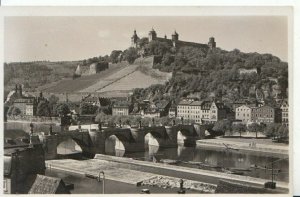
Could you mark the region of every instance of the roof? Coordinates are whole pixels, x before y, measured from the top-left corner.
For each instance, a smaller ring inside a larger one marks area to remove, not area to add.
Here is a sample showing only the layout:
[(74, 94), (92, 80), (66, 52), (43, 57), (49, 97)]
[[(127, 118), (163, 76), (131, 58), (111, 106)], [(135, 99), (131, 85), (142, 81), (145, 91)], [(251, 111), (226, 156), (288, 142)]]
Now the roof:
[(23, 97), (25, 98), (21, 98), (15, 99), (14, 103), (30, 103), (34, 102), (34, 97)]
[[(28, 147), (30, 141), (29, 139), (24, 137), (25, 138), (13, 139), (9, 138), (5, 138), (4, 143), (4, 148), (6, 149), (17, 148)], [(5, 153), (8, 153), (6, 150)], [(11, 151), (14, 152), (16, 151)]]
[(201, 107), (202, 110), (209, 110), (211, 106), (211, 103), (213, 102), (207, 101), (203, 101)]
[(166, 106), (171, 102), (164, 100), (156, 103), (156, 107), (161, 108), (166, 108)]
[(224, 109), (224, 103), (215, 103), (218, 109)]
[(100, 102), (100, 99), (97, 97), (88, 97), (82, 100), (85, 102)]
[(203, 101), (194, 101), (189, 105), (194, 106), (201, 106), (202, 102)]
[(189, 105), (193, 102), (191, 101), (189, 101), (183, 100), (179, 102), (178, 105)]
[(65, 187), (65, 185), (62, 179), (58, 178), (41, 175), (38, 174), (29, 192), (29, 194), (49, 194), (66, 193), (70, 193)]

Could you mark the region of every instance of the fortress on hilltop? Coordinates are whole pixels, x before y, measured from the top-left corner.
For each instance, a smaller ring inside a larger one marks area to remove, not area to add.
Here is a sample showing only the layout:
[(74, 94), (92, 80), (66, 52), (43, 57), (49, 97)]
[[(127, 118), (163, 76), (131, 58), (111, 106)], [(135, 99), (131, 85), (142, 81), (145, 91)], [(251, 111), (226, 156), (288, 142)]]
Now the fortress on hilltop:
[[(183, 46), (187, 46), (203, 48), (207, 48), (212, 49), (216, 48), (216, 43), (214, 37), (210, 37), (209, 40), (210, 41), (206, 44), (197, 43), (193, 42), (190, 42), (179, 40), (179, 35), (176, 31), (176, 29), (172, 35), (171, 34), (171, 39), (168, 39), (166, 35), (162, 38), (163, 37), (158, 37), (156, 32), (152, 27), (152, 29), (148, 34), (148, 42), (155, 41), (165, 42), (171, 45), (176, 49), (177, 49)], [(142, 48), (141, 44), (142, 46), (141, 40), (143, 40), (139, 38), (136, 32), (136, 30), (135, 29), (133, 35), (131, 38), (131, 47), (138, 48)]]

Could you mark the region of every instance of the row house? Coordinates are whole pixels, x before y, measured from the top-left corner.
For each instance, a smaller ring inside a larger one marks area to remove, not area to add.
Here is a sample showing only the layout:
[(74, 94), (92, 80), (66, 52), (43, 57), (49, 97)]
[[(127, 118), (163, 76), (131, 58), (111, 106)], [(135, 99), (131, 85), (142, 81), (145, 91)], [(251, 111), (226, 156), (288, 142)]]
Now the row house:
[(20, 109), (22, 115), (36, 116), (37, 106), (38, 104), (36, 98), (34, 97), (24, 97), (15, 100), (13, 105), (18, 108)]
[(131, 108), (129, 104), (127, 103), (117, 103), (119, 104), (114, 104), (112, 107), (112, 115), (124, 116), (128, 116), (131, 110)]
[(281, 122), (281, 113), (280, 109), (269, 106), (261, 106), (263, 107), (253, 108), (251, 116), (251, 120), (252, 122), (263, 123), (267, 123), (265, 124), (272, 123), (277, 123)]
[(222, 119), (226, 119), (226, 111), (225, 107), (223, 103), (220, 103), (208, 101), (191, 101), (183, 100), (178, 104), (177, 109), (177, 116), (182, 118), (184, 119), (193, 120), (197, 123), (212, 123)]
[(284, 100), (281, 105), (281, 109), (280, 107), (281, 111), (282, 119), (282, 124), (288, 126), (289, 124), (289, 117), (288, 119), (289, 113), (289, 108), (288, 101), (286, 100)]
[(266, 123), (264, 124), (273, 123), (277, 123), (281, 122), (281, 111), (280, 109), (269, 106), (254, 107), (246, 106), (248, 105), (243, 105), (235, 109), (235, 119), (240, 121), (245, 124), (257, 122), (255, 123)]
[(235, 113), (235, 118), (236, 120), (240, 120), (242, 123), (246, 124), (252, 121), (251, 118), (252, 118), (251, 116), (253, 107), (245, 106), (247, 105), (243, 105), (241, 106), (236, 108)]

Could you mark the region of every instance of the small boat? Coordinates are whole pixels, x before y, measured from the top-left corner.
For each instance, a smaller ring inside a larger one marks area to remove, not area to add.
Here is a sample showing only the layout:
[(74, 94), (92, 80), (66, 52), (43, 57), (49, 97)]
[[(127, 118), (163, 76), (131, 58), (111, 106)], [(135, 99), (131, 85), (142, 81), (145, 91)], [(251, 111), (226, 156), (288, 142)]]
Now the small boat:
[[(251, 168), (265, 170), (272, 170), (272, 168), (262, 167), (264, 166), (258, 166), (254, 164), (249, 167)], [(278, 169), (273, 169), (273, 171), (277, 171), (279, 172), (282, 170)]]
[(240, 175), (244, 175), (244, 172), (231, 170), (224, 168), (221, 170), (225, 173), (230, 174)]
[(223, 168), (220, 166), (214, 165), (202, 163), (203, 164), (198, 164), (199, 168), (202, 167), (215, 168)]
[(239, 151), (239, 149), (230, 147), (229, 144), (227, 144), (223, 143), (226, 148), (226, 149), (230, 150), (234, 150)]
[(160, 162), (167, 164), (178, 164), (179, 162), (179, 160), (165, 159), (161, 159)]
[(252, 171), (248, 168), (230, 168), (230, 170), (237, 171)]
[(186, 162), (182, 162), (184, 163), (194, 165), (200, 165), (204, 163), (202, 162), (192, 161), (188, 161)]

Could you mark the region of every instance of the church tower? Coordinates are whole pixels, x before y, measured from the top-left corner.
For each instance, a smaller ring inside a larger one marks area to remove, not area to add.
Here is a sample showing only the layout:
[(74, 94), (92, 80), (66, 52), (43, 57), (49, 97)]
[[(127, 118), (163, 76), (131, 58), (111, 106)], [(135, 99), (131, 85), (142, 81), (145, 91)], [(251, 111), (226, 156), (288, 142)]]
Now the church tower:
[(139, 37), (137, 35), (136, 30), (134, 30), (134, 33), (132, 37), (131, 38), (131, 46), (135, 48), (137, 48), (137, 44), (139, 43), (137, 43), (139, 39)]
[(151, 41), (156, 39), (157, 37), (157, 35), (154, 29), (152, 27), (152, 30), (150, 31), (148, 35), (149, 37), (149, 42), (151, 42)]
[(215, 39), (214, 37), (210, 37), (209, 40), (208, 45), (211, 50), (215, 48), (216, 48), (216, 44)]

